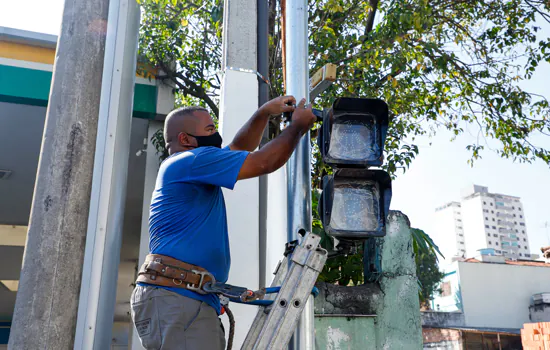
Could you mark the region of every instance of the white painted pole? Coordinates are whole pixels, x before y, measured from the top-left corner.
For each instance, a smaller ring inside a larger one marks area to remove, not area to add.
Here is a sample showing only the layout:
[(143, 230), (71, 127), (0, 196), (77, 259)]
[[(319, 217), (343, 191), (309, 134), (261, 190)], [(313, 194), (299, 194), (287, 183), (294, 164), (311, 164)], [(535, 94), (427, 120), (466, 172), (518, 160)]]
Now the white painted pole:
[[(222, 64), (224, 71), (221, 94), (219, 130), (223, 137), (226, 145), (230, 143), (237, 132), (258, 108), (259, 83), (255, 73), (241, 71), (237, 69), (257, 71), (257, 0), (225, 0), (224, 9), (223, 53)], [(238, 182), (233, 191), (224, 190), (227, 213), (231, 258), (231, 266), (228, 283), (254, 289), (259, 287), (260, 270), (259, 233), (259, 178), (255, 178)], [(233, 303), (231, 307), (237, 323), (233, 348), (240, 348), (257, 312), (257, 307)], [(225, 330), (229, 330), (226, 317), (223, 317)]]
[(133, 104), (139, 22), (139, 7), (134, 0), (110, 0), (105, 56), (102, 85), (92, 187), (84, 261), (74, 349), (105, 349), (110, 347), (111, 343), (122, 234), (130, 142), (130, 135)]
[[(287, 89), (286, 93), (295, 97), (297, 101), (305, 97), (309, 104), (308, 36), (307, 20), (308, 16), (308, 4), (306, 0), (286, 0), (286, 26), (285, 30), (286, 48), (286, 75)], [(300, 233), (311, 232), (311, 197), (310, 156), (311, 150), (309, 132), (303, 137), (287, 165), (288, 221), (288, 241), (300, 238)], [(313, 298), (310, 297), (304, 310), (292, 341), (289, 345), (289, 349), (300, 350), (311, 350), (315, 348), (314, 333), (314, 321)]]

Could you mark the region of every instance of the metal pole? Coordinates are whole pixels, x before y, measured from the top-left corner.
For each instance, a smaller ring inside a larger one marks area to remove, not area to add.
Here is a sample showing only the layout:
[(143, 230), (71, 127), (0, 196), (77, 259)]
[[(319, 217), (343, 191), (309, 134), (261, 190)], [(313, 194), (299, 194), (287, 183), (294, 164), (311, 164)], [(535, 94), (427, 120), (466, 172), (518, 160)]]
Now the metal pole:
[(89, 210), (103, 68), (106, 32), (109, 4), (109, 0), (73, 0), (65, 2), (61, 30), (58, 42), (51, 89), (47, 111), (24, 258), (9, 342), (9, 349), (72, 349), (74, 340)]
[(139, 7), (135, 0), (111, 0), (110, 4), (99, 116), (96, 150), (85, 253), (75, 341), (74, 349), (106, 349), (110, 347), (115, 306), (125, 203), (132, 113), (135, 79), (139, 24)]
[[(268, 176), (264, 175), (259, 178), (259, 254), (260, 258), (259, 265), (259, 284), (260, 288), (265, 287), (266, 283), (267, 228), (267, 211), (268, 189)], [(269, 75), (269, 62), (268, 57), (269, 53), (268, 26), (268, 2), (265, 0), (257, 0), (257, 66), (258, 72), (268, 79)], [(269, 87), (265, 82), (258, 80), (258, 106), (261, 106), (269, 100)], [(268, 142), (269, 130), (269, 123), (264, 131), (264, 135), (261, 144), (262, 145)]]
[[(309, 99), (308, 38), (307, 17), (307, 0), (286, 0), (286, 25), (285, 29), (286, 49), (286, 70), (287, 94), (293, 95), (298, 101), (303, 98)], [(311, 211), (310, 136), (308, 132), (302, 139), (287, 165), (288, 223), (288, 241), (300, 238), (300, 233), (311, 232)], [(300, 350), (309, 350), (314, 349), (314, 326), (313, 299), (310, 297), (301, 317), (295, 334), (289, 345), (289, 349)]]

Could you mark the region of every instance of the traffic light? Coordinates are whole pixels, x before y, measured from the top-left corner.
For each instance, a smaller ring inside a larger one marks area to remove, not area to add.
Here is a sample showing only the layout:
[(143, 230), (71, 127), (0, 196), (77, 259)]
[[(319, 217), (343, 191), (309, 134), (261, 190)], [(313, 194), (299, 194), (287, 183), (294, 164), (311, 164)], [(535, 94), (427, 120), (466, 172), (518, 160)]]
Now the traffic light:
[(388, 126), (388, 107), (386, 103), (379, 99), (347, 98), (338, 98), (334, 103), (332, 108), (324, 112), (321, 131), (319, 135), (318, 143), (324, 163), (330, 166), (343, 167), (359, 167), (378, 166), (382, 165), (384, 144)]
[(318, 141), (323, 162), (334, 169), (334, 173), (323, 178), (319, 209), (322, 223), (327, 234), (344, 241), (360, 241), (372, 237), (384, 236), (387, 216), (391, 199), (391, 179), (388, 173), (382, 170), (373, 170), (368, 167), (382, 165), (384, 144), (388, 126), (388, 106), (384, 101), (377, 99), (347, 98), (338, 98), (330, 109), (324, 111)]

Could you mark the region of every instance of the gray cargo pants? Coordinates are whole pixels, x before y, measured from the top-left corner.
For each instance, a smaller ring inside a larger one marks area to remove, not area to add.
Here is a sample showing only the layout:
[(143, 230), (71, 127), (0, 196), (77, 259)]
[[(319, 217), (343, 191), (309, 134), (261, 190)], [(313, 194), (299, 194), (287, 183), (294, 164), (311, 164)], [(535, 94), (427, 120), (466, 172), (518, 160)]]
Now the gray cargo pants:
[(222, 324), (215, 310), (207, 304), (155, 286), (143, 286), (137, 285), (131, 296), (131, 317), (143, 347), (148, 350), (153, 349), (171, 350), (175, 349), (188, 350), (225, 350), (225, 338)]

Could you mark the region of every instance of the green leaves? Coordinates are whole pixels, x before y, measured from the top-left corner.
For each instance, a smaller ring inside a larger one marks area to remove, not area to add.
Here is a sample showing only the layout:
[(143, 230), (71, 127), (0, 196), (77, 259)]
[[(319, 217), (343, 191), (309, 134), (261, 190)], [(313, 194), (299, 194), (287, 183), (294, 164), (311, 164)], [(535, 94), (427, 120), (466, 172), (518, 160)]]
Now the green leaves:
[(156, 78), (170, 80), (176, 87), (176, 100), (180, 103), (201, 105), (210, 108), (214, 115), (218, 114), (219, 93), (220, 81), (218, 75), (221, 65), (222, 48), (221, 43), (221, 21), (223, 17), (223, 2), (216, 0), (141, 0), (143, 10), (141, 20), (139, 43), (139, 61), (148, 65), (159, 68), (160, 75)]
[[(550, 134), (550, 123), (545, 117), (550, 112), (546, 98), (531, 95), (518, 87), (521, 80), (530, 78), (541, 61), (550, 61), (550, 41), (536, 36), (534, 28), (536, 14), (540, 13), (538, 20), (550, 20), (548, 2), (518, 0), (502, 2), (470, 1), (464, 2), (380, 1), (375, 13), (366, 0), (343, 4), (343, 11), (330, 11), (333, 2), (317, 0), (311, 7), (314, 11), (310, 18), (310, 61), (315, 63), (312, 71), (328, 62), (340, 62), (338, 81), (331, 89), (321, 96), (320, 106), (327, 106), (336, 96), (359, 96), (384, 98), (390, 106), (392, 117), (390, 134), (387, 140), (387, 169), (393, 173), (399, 169), (406, 170), (415, 155), (401, 150), (403, 140), (428, 133), (433, 134), (442, 126), (459, 138), (467, 126), (472, 133), (479, 131), (479, 140), (468, 148), (472, 151), (471, 163), (480, 157), (487, 138), (498, 140), (501, 147), (496, 150), (504, 157), (527, 162), (537, 159), (549, 163), (550, 156), (547, 149), (534, 145), (529, 139), (533, 132)], [(378, 17), (378, 25), (369, 30), (367, 20), (374, 12)]]

